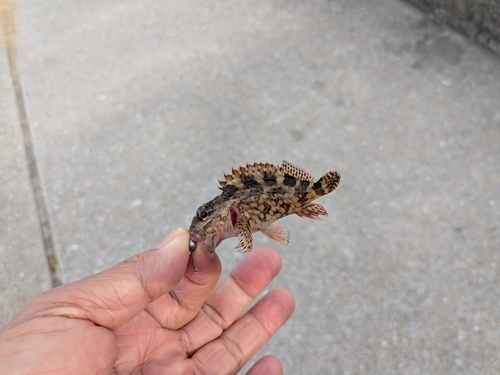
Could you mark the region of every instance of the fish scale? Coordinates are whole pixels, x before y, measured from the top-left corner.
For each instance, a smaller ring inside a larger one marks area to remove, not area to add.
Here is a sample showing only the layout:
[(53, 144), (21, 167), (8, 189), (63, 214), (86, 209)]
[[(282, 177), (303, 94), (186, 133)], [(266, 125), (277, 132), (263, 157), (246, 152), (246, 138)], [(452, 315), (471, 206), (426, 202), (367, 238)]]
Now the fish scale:
[[(284, 160), (281, 166), (275, 166), (269, 163), (260, 163), (248, 164), (237, 169), (233, 168), (230, 174), (224, 172), (224, 180), (219, 182), (222, 193), (199, 207), (193, 219), (189, 230), (191, 235), (190, 243), (203, 242), (212, 253), (223, 239), (234, 237), (240, 238), (237, 247), (245, 253), (253, 249), (252, 233), (261, 231), (274, 242), (283, 245), (288, 244), (289, 238), (288, 228), (276, 220), (294, 213), (303, 218), (318, 219), (322, 216), (329, 216), (322, 205), (310, 203), (314, 200), (335, 190), (340, 181), (340, 176), (337, 171), (329, 171), (316, 181), (307, 171)], [(190, 249), (194, 250), (195, 246), (190, 245)]]

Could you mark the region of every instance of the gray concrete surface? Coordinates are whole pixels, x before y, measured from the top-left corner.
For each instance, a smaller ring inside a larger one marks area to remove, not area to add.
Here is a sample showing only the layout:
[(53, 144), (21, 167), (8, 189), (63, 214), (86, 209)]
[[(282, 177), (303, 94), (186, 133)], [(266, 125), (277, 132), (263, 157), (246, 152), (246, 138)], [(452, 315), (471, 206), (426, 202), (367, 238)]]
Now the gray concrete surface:
[(0, 52), (0, 307), (0, 326), (4, 325), (24, 304), (31, 297), (45, 290), (51, 286), (49, 273), (43, 247), (39, 223), (29, 176), (28, 167), (22, 134), (8, 62), (6, 50), (1, 47)]
[(500, 0), (405, 0), (430, 13), (435, 19), (446, 23), (460, 31), (474, 40), (500, 54)]
[[(500, 150), (500, 58), (456, 33), (431, 22), (413, 6), (394, 0), (368, 1), (187, 1), (181, 2), (129, 2), (19, 1), (16, 13), (18, 62), (38, 162), (60, 254), (63, 282), (69, 282), (97, 272), (159, 242), (172, 228), (188, 225), (197, 206), (218, 194), (216, 179), (233, 165), (255, 161), (281, 162), (285, 158), (318, 176), (330, 169), (339, 169), (343, 179), (337, 191), (321, 200), (331, 216), (321, 223), (291, 217), (284, 220), (291, 230), (291, 244), (279, 248), (285, 266), (272, 285), (288, 287), (296, 296), (296, 310), (290, 321), (258, 354), (273, 353), (282, 358), (286, 374), (490, 374), (498, 372), (500, 353)], [(2, 209), (2, 224), (17, 214), (11, 232), (2, 231), (2, 247), (24, 248), (25, 226), (33, 227), (33, 213), (23, 213), (9, 200)], [(39, 289), (14, 274), (14, 280), (2, 280), (2, 323), (12, 316), (12, 311)], [(41, 252), (39, 241), (15, 260), (3, 251), (1, 263), (15, 264), (18, 273), (27, 273), (34, 254)], [(231, 251), (236, 241), (225, 241), (218, 250), (226, 273), (244, 256)], [(1, 176), (24, 169), (24, 162), (2, 166)], [(14, 101), (2, 110), (9, 114), (17, 137)], [(2, 160), (13, 155), (3, 136), (0, 151)], [(22, 293), (8, 293), (12, 285), (29, 285)], [(40, 268), (36, 276), (47, 281), (46, 266)], [(256, 245), (271, 245), (261, 236), (256, 234)], [(13, 192), (29, 202), (30, 193)], [(9, 185), (2, 179), (2, 195)], [(9, 75), (4, 63), (1, 77)]]

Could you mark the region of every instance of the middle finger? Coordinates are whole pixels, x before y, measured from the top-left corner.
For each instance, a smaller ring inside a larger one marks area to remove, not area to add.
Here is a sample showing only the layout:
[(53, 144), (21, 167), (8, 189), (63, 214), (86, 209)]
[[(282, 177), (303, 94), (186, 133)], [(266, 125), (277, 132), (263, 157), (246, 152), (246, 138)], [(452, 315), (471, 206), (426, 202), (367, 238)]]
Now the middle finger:
[(280, 255), (271, 248), (261, 248), (253, 251), (244, 258), (236, 267), (215, 289), (203, 305), (196, 318), (179, 331), (185, 349), (188, 354), (196, 350), (208, 342), (216, 338), (238, 318), (242, 315), (251, 303), (264, 289), (280, 271), (282, 263)]

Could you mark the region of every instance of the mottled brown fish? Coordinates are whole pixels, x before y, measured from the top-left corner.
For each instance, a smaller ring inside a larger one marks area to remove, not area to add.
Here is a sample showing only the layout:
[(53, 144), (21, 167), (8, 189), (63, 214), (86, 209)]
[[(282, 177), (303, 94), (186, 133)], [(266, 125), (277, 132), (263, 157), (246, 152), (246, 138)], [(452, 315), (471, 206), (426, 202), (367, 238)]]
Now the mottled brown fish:
[(267, 163), (248, 164), (238, 170), (233, 169), (231, 174), (224, 173), (225, 181), (219, 181), (223, 193), (199, 207), (193, 219), (189, 230), (191, 235), (190, 250), (194, 250), (197, 242), (203, 242), (212, 253), (223, 239), (234, 237), (239, 237), (239, 242), (236, 248), (240, 248), (242, 252), (249, 252), (253, 249), (252, 233), (262, 231), (269, 239), (278, 244), (285, 245), (289, 243), (289, 230), (285, 225), (275, 221), (285, 216), (295, 214), (304, 218), (318, 219), (322, 216), (328, 216), (324, 206), (310, 202), (335, 190), (340, 181), (340, 175), (335, 171), (328, 172), (317, 181), (305, 170), (284, 160), (280, 167)]

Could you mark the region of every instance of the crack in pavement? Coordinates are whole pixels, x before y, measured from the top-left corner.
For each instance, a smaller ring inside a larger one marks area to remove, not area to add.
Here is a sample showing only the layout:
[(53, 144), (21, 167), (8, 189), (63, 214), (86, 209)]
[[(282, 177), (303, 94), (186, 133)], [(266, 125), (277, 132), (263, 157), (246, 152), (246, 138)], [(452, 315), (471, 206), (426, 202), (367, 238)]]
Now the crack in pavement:
[(49, 268), (52, 286), (54, 287), (62, 284), (61, 269), (59, 260), (56, 249), (56, 245), (44, 192), (35, 154), (33, 143), (32, 134), (30, 127), (19, 74), (17, 66), (17, 52), (14, 38), (15, 24), (14, 13), (15, 7), (14, 0), (0, 0), (0, 44), (7, 49), (8, 58), (11, 74), (20, 120), (31, 183), (36, 205), (42, 236), (45, 254)]

